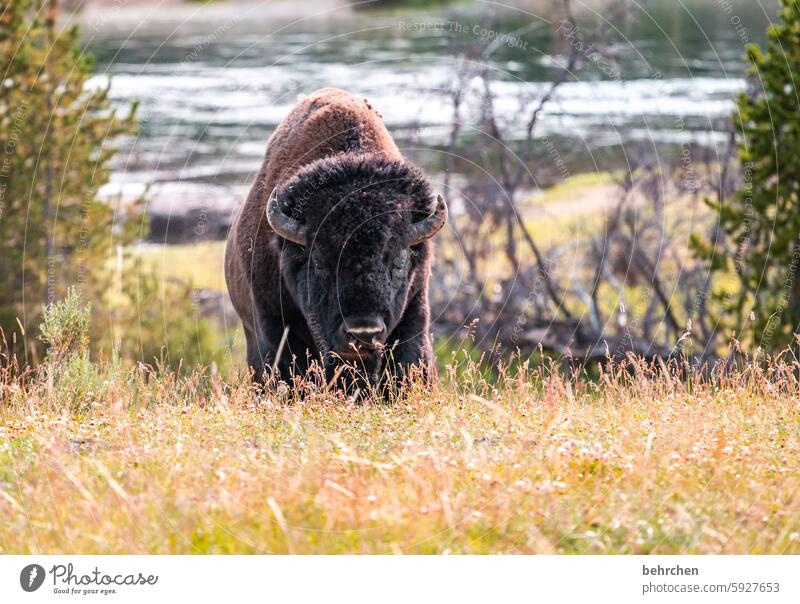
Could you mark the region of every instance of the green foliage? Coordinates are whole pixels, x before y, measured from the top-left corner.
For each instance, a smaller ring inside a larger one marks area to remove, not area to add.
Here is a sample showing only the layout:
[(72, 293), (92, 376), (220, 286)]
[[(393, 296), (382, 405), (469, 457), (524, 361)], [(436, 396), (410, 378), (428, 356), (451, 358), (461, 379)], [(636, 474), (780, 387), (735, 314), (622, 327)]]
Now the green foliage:
[[(710, 263), (711, 270), (723, 276), (715, 295), (722, 308), (720, 324), (741, 341), (752, 339), (754, 344), (768, 350), (781, 349), (791, 344), (800, 324), (800, 281), (796, 278), (800, 264), (800, 102), (797, 78), (800, 73), (800, 8), (794, 0), (782, 0), (781, 22), (769, 28), (767, 45), (764, 51), (753, 45), (748, 46), (746, 57), (750, 66), (748, 72), (755, 91), (738, 95), (733, 119), (739, 133), (739, 150), (744, 182), (740, 191), (722, 204), (707, 202), (718, 212), (722, 239), (708, 244), (695, 237), (692, 241), (693, 248)], [(752, 328), (738, 334), (751, 315), (754, 319)]]
[[(0, 0), (0, 65), (5, 75), (0, 90), (0, 326), (11, 348), (9, 352), (32, 362), (42, 357), (44, 343), (48, 346), (48, 365), (57, 364), (61, 372), (82, 372), (80, 366), (71, 367), (72, 350), (81, 350), (80, 359), (88, 360), (89, 332), (93, 351), (148, 363), (190, 367), (209, 361), (213, 351), (223, 348), (214, 340), (209, 320), (197, 320), (187, 284), (160, 283), (152, 273), (146, 274), (120, 257), (114, 271), (112, 259), (133, 240), (143, 223), (138, 202), (120, 206), (98, 198), (98, 189), (109, 180), (109, 164), (122, 137), (135, 133), (135, 106), (121, 118), (110, 102), (108, 86), (99, 89), (88, 85), (93, 62), (80, 46), (78, 28), (56, 29), (56, 0)], [(81, 298), (91, 304), (94, 318), (81, 303)]]
[(23, 350), (15, 350), (16, 354), (36, 357), (36, 330), (44, 307), (63, 296), (68, 286), (75, 285), (93, 299), (101, 285), (96, 279), (95, 269), (103, 264), (110, 246), (131, 240), (132, 231), (116, 217), (114, 207), (97, 199), (98, 188), (109, 179), (108, 163), (116, 151), (116, 142), (123, 135), (132, 133), (135, 126), (134, 111), (119, 119), (108, 98), (108, 88), (90, 89), (85, 86), (91, 74), (92, 60), (80, 47), (77, 28), (56, 29), (56, 2), (41, 3), (28, 0), (0, 0), (0, 68), (5, 75), (0, 91), (0, 291), (0, 326), (8, 336), (18, 329), (17, 317), (24, 327)]
[[(180, 367), (189, 371), (216, 360), (212, 351), (223, 349), (214, 341), (214, 333), (207, 319), (196, 319), (190, 296), (192, 288), (180, 283), (168, 285), (158, 280), (151, 272), (141, 272), (137, 268), (127, 272), (120, 289), (112, 286), (113, 300), (106, 304), (107, 322), (91, 321), (92, 306), (84, 303), (76, 288), (69, 288), (65, 297), (44, 308), (38, 337), (47, 345), (46, 361), (40, 368), (46, 376), (48, 398), (54, 407), (76, 411), (86, 410), (100, 397), (109, 384), (126, 375), (125, 367), (136, 361), (160, 368), (165, 374)], [(90, 356), (90, 342), (94, 344), (94, 349), (101, 352), (112, 351), (112, 363), (95, 362)]]
[(46, 343), (47, 347), (46, 361), (42, 368), (47, 378), (47, 389), (48, 397), (52, 404), (72, 411), (86, 409), (91, 403), (95, 392), (99, 391), (99, 375), (89, 356), (89, 333), (91, 306), (82, 302), (80, 294), (75, 288), (70, 288), (64, 298), (46, 306), (42, 314), (42, 322), (39, 328), (39, 339)]
[(82, 304), (79, 293), (74, 288), (70, 288), (65, 298), (49, 305), (44, 309), (39, 338), (48, 345), (48, 361), (57, 363), (73, 354), (84, 354), (88, 351), (89, 339), (89, 321), (91, 306)]

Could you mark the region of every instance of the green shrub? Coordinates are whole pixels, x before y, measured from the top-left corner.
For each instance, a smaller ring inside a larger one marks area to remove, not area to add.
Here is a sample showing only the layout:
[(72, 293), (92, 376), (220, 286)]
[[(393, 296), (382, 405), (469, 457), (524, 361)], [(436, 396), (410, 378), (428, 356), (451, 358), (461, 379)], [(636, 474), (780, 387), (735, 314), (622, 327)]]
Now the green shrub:
[(120, 119), (108, 96), (108, 88), (98, 89), (85, 86), (92, 73), (92, 59), (82, 48), (77, 28), (56, 28), (55, 3), (28, 0), (0, 1), (0, 67), (5, 75), (0, 91), (0, 146), (4, 151), (0, 180), (0, 328), (10, 346), (6, 356), (30, 363), (41, 359), (47, 346), (47, 365), (65, 372), (80, 372), (75, 359), (103, 354), (167, 367), (194, 366), (209, 362), (219, 346), (209, 321), (197, 318), (188, 283), (160, 283), (153, 271), (145, 272), (137, 265), (116, 276), (109, 269), (109, 253), (131, 244), (142, 227), (142, 216), (137, 202), (116, 209), (106, 200), (98, 199), (98, 191), (111, 174), (107, 163), (115, 155), (119, 139), (136, 131), (135, 106)]
[(91, 306), (82, 304), (79, 293), (74, 288), (70, 288), (65, 298), (49, 305), (44, 309), (39, 338), (47, 344), (47, 362), (58, 364), (73, 354), (83, 356), (88, 352), (89, 340), (89, 321)]
[(766, 50), (750, 45), (747, 49), (752, 92), (739, 94), (733, 118), (739, 137), (739, 155), (742, 165), (744, 181), (742, 188), (737, 194), (721, 203), (707, 202), (718, 212), (721, 231), (720, 240), (709, 244), (693, 236), (693, 248), (710, 263), (711, 270), (721, 276), (715, 298), (722, 308), (718, 323), (732, 336), (768, 350), (781, 350), (792, 344), (800, 322), (800, 224), (800, 106), (796, 79), (800, 69), (800, 6), (793, 0), (782, 0), (781, 21), (769, 28)]
[(102, 266), (111, 246), (132, 241), (135, 215), (129, 208), (115, 213), (113, 206), (97, 198), (98, 189), (109, 180), (109, 160), (115, 155), (120, 137), (135, 132), (135, 106), (121, 118), (109, 100), (108, 89), (85, 86), (92, 73), (92, 58), (84, 52), (76, 27), (56, 27), (56, 3), (39, 0), (0, 0), (0, 70), (4, 74), (0, 94), (0, 149), (4, 149), (0, 175), (0, 326), (15, 355), (29, 362), (41, 357), (42, 341), (36, 337), (43, 309), (64, 295), (69, 286), (79, 286), (85, 298), (96, 302), (97, 291), (103, 287), (96, 280), (97, 267)]

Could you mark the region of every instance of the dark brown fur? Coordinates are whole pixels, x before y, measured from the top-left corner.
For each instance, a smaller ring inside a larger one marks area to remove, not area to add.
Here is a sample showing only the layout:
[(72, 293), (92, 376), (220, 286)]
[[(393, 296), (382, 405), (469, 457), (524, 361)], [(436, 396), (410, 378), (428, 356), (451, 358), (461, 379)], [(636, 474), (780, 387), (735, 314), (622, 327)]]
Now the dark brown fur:
[[(410, 214), (429, 211), (431, 190), (418, 170), (406, 162), (376, 112), (366, 100), (334, 88), (324, 88), (301, 101), (280, 124), (269, 141), (264, 163), (247, 199), (233, 221), (226, 248), (225, 271), (230, 298), (244, 326), (248, 347), (248, 361), (259, 377), (264, 365), (274, 364), (284, 325), (290, 327), (286, 350), (276, 362), (284, 379), (307, 368), (307, 359), (326, 355), (325, 345), (295, 299), (286, 268), (308, 251), (279, 237), (270, 227), (265, 214), (269, 194), (277, 187), (289, 206), (311, 178), (326, 182), (306, 213), (318, 210), (336, 218), (343, 232), (350, 232), (354, 215), (385, 208), (379, 216), (394, 215), (375, 227), (377, 231), (354, 237), (348, 249), (362, 262), (347, 288), (357, 290), (382, 270), (372, 258), (388, 240), (408, 226)], [(403, 310), (391, 326), (397, 349), (393, 360), (404, 366), (419, 364), (430, 373), (435, 370), (428, 330), (427, 282), (430, 270), (431, 244), (427, 241), (413, 247)], [(330, 251), (345, 245), (336, 241), (336, 230), (320, 231), (318, 239)], [(347, 196), (350, 183), (359, 187), (364, 201), (350, 201), (346, 208), (338, 200)], [(333, 202), (324, 196), (329, 193), (337, 197)], [(306, 218), (313, 223), (314, 215)]]

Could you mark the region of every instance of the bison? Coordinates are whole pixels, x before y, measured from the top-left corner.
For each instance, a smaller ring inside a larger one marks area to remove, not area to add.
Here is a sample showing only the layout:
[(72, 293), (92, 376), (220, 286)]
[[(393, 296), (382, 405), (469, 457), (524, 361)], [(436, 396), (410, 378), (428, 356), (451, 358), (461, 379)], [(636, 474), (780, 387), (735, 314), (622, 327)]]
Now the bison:
[(430, 185), (420, 170), (405, 160), (370, 102), (340, 89), (324, 88), (298, 103), (270, 137), (263, 164), (247, 199), (234, 218), (226, 245), (225, 274), (230, 298), (243, 325), (247, 347), (247, 360), (257, 381), (263, 382), (270, 374), (287, 381), (306, 372), (314, 361), (321, 362), (329, 379), (348, 373), (345, 368), (358, 368), (358, 379), (374, 385), (400, 382), (414, 366), (428, 381), (435, 377), (435, 364), (429, 334), (428, 284), (432, 254), (431, 238), (446, 224), (448, 210), (442, 195), (434, 197)]

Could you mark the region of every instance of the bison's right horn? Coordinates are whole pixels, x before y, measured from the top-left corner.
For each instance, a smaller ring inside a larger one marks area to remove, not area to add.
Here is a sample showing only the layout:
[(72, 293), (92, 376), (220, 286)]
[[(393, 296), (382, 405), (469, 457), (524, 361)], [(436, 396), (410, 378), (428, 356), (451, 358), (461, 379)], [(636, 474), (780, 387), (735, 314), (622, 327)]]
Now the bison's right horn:
[(277, 187), (272, 191), (267, 204), (266, 213), (269, 224), (276, 233), (283, 238), (302, 246), (307, 245), (307, 240), (306, 227), (295, 219), (285, 214), (280, 207), (277, 197)]
[(440, 193), (437, 197), (436, 207), (432, 213), (421, 221), (412, 224), (410, 233), (408, 245), (413, 246), (421, 243), (435, 235), (446, 223), (448, 216), (448, 208), (443, 197)]

